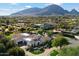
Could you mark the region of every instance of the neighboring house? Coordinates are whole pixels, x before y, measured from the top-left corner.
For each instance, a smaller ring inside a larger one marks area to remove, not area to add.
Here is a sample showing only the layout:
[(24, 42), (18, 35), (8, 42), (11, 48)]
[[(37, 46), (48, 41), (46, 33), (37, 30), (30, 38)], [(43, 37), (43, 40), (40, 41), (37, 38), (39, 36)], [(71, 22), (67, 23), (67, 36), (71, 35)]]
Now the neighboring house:
[(20, 44), (30, 46), (37, 46), (44, 43), (46, 40), (50, 40), (50, 38), (48, 37), (44, 37), (40, 35), (35, 34), (23, 33), (19, 33), (21, 34), (17, 34), (13, 35), (12, 41), (13, 40), (17, 43), (15, 44)]
[(43, 24), (41, 27), (40, 25), (41, 28), (46, 30), (49, 29), (53, 29), (54, 27), (54, 25), (52, 24), (47, 23)]
[(55, 24), (45, 23), (43, 24), (34, 24), (33, 27), (35, 28), (39, 28), (47, 30), (48, 29), (53, 29), (55, 26)]

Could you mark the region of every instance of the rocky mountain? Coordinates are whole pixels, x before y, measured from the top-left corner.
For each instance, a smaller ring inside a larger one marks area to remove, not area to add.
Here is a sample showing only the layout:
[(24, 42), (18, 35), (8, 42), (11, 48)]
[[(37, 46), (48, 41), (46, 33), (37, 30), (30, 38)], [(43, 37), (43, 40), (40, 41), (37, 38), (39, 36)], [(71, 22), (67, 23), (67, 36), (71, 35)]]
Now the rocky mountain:
[(61, 7), (57, 5), (53, 4), (51, 5), (50, 5), (46, 7), (41, 9), (42, 8), (31, 8), (20, 11), (12, 14), (10, 15), (18, 15), (16, 16), (20, 15), (24, 15), (35, 16), (33, 15), (38, 16), (50, 16), (55, 15), (53, 16), (58, 15), (69, 15), (67, 14), (74, 15), (79, 15), (79, 12), (77, 10), (73, 9), (73, 10), (69, 12), (70, 11), (65, 10)]
[(21, 11), (11, 14), (12, 15), (34, 15), (35, 13), (40, 11), (42, 9), (40, 8), (28, 8), (30, 9), (25, 9)]
[(73, 9), (70, 11), (70, 14), (77, 15), (79, 15), (79, 12), (77, 10)]
[(64, 15), (70, 13), (66, 10), (65, 10), (61, 7), (57, 5), (53, 5), (55, 4), (48, 6), (44, 8), (36, 14), (39, 15)]

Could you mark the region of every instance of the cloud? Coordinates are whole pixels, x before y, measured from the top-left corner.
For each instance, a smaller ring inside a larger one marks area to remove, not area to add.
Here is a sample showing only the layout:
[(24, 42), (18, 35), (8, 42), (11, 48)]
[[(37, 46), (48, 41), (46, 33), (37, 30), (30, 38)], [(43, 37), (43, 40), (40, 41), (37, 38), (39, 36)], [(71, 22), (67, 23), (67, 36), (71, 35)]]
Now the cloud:
[(52, 3), (58, 5), (62, 5), (64, 3)]
[(44, 5), (47, 5), (45, 6), (54, 4), (58, 5), (62, 5), (64, 3), (49, 3)]
[(0, 9), (0, 15), (9, 15), (18, 11), (18, 9)]
[(19, 3), (9, 3), (12, 5), (17, 5)]
[(32, 8), (32, 6), (25, 6), (25, 8)]
[(19, 8), (15, 9), (0, 9), (0, 16), (3, 15), (9, 15), (13, 13), (15, 13), (22, 10), (30, 8), (32, 8), (32, 6), (26, 6), (22, 8), (17, 9)]

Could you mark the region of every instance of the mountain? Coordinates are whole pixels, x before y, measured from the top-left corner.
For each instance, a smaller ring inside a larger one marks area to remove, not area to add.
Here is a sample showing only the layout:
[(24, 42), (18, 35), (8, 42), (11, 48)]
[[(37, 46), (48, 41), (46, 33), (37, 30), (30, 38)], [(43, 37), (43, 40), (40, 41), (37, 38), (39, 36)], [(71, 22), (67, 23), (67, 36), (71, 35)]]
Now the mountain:
[(70, 14), (77, 15), (79, 15), (79, 12), (77, 10), (73, 9), (70, 11)]
[(57, 5), (53, 4), (51, 5), (50, 5), (46, 7), (41, 9), (42, 8), (33, 8), (25, 9), (21, 11), (11, 14), (12, 15), (18, 15), (16, 16), (20, 15), (24, 15), (28, 16), (26, 15), (33, 16), (50, 16), (54, 15), (52, 16), (61, 15), (69, 15), (67, 14), (74, 15), (79, 15), (79, 12), (74, 9), (73, 10), (69, 12), (70, 11), (65, 10), (61, 7)]
[(66, 10), (65, 10), (61, 7), (57, 5), (53, 4), (53, 5), (48, 6), (44, 8), (36, 14), (39, 15), (64, 15), (68, 13), (70, 13)]
[(41, 8), (28, 8), (30, 9), (25, 9), (21, 11), (11, 14), (12, 15), (32, 15), (41, 10)]

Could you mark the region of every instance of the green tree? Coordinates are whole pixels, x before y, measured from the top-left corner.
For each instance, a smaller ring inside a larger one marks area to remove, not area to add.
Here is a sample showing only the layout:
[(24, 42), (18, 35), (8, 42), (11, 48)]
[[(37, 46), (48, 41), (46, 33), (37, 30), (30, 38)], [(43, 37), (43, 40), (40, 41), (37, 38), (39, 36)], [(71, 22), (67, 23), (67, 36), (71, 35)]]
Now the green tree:
[(5, 39), (0, 39), (0, 43), (3, 43), (5, 46), (6, 44), (9, 40), (4, 38)]
[(2, 43), (0, 43), (0, 53), (4, 53), (6, 50), (5, 45)]
[(8, 27), (9, 31), (13, 31), (15, 28), (11, 26)]
[(9, 55), (18, 56), (24, 56), (25, 54), (24, 50), (18, 47), (14, 47), (8, 50)]
[(79, 47), (64, 47), (63, 49), (59, 50), (59, 54), (57, 55), (62, 56), (79, 56)]
[(52, 46), (57, 46), (55, 47), (60, 46), (60, 48), (64, 45), (70, 44), (69, 43), (67, 40), (67, 39), (60, 35), (57, 35), (55, 39), (53, 39), (52, 44)]
[(23, 28), (20, 28), (19, 31), (21, 32), (23, 32), (27, 29)]
[(51, 50), (50, 56), (56, 56), (58, 53), (58, 51), (54, 50), (52, 52)]
[(6, 48), (9, 49), (13, 47), (16, 47), (17, 46), (13, 40), (8, 42), (7, 41)]

